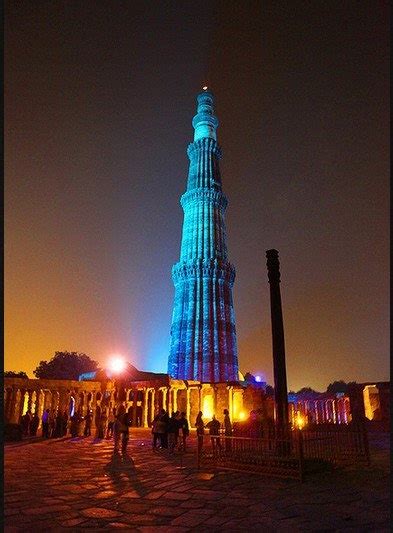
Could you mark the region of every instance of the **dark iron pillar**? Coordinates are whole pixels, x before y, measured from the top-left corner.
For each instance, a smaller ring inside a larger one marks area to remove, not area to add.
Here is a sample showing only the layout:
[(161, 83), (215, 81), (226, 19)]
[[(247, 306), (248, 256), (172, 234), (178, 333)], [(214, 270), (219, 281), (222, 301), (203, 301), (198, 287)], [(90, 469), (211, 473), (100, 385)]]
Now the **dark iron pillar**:
[(276, 424), (280, 427), (286, 427), (289, 422), (286, 372), (285, 349), (283, 321), (280, 288), (280, 275), (278, 253), (276, 249), (266, 250), (268, 274), (268, 278), (270, 286), (271, 314), (273, 356), (275, 409), (276, 417)]

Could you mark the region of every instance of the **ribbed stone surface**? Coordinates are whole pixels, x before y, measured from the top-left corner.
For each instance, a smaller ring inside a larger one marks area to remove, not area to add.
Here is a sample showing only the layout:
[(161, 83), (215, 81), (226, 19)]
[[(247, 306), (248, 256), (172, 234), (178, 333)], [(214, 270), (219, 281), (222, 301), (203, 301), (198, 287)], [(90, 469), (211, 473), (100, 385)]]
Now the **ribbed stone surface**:
[(202, 93), (197, 97), (198, 103), (197, 115), (192, 119), (195, 130), (194, 142), (190, 144), (187, 151), (190, 161), (187, 189), (181, 199), (184, 215), (180, 260), (172, 269), (172, 276), (175, 287), (175, 294), (171, 333), (171, 348), (167, 372), (174, 378), (210, 382), (219, 382), (239, 379), (235, 321), (232, 297), (232, 289), (235, 277), (235, 268), (228, 262), (226, 242), (225, 213), (228, 201), (222, 191), (219, 164), (221, 150), (216, 140), (216, 129), (219, 123), (213, 112), (213, 97), (211, 93)]

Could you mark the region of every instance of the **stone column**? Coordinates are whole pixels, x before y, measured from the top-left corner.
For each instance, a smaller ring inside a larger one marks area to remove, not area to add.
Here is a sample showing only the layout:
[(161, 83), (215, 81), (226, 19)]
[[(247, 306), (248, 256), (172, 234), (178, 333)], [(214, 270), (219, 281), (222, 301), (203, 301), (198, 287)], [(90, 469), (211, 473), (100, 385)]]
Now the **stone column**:
[(8, 422), (10, 419), (12, 411), (13, 394), (13, 390), (12, 387), (6, 389), (6, 396), (4, 414), (5, 421)]
[(174, 388), (172, 392), (173, 398), (172, 409), (173, 411), (171, 412), (176, 412), (177, 410), (177, 392), (178, 392), (177, 388)]
[(42, 417), (44, 409), (44, 394), (43, 392), (40, 388), (37, 392), (36, 401), (36, 411), (38, 415), (40, 420), (39, 423), (39, 428), (41, 428), (42, 424)]
[(213, 412), (218, 418), (217, 407), (217, 387), (213, 385), (212, 384), (213, 400)]
[(186, 418), (190, 427), (191, 424), (190, 423), (190, 415), (191, 411), (190, 400), (191, 389), (187, 387), (186, 392)]
[(232, 422), (233, 418), (233, 386), (229, 386), (228, 389), (228, 407), (230, 419)]
[(148, 427), (148, 404), (149, 390), (146, 386), (143, 389), (143, 393), (142, 414), (142, 425), (144, 428)]
[(171, 416), (173, 411), (173, 391), (171, 387), (170, 387), (168, 391), (168, 409), (167, 409), (169, 416)]
[(156, 412), (155, 405), (155, 388), (151, 389), (151, 403), (150, 418), (149, 422), (150, 424), (153, 420), (155, 416), (155, 410)]
[(27, 408), (31, 413), (32, 409), (33, 395), (34, 391), (32, 390), (28, 390), (28, 404)]
[(14, 421), (16, 408), (17, 396), (17, 388), (13, 386), (11, 392), (11, 396), (9, 406), (9, 414), (8, 418), (11, 423)]
[(137, 405), (138, 389), (133, 389), (133, 397), (132, 416), (132, 420), (133, 426), (137, 427)]
[(163, 387), (162, 389), (163, 395), (163, 407), (161, 407), (167, 411), (168, 410), (167, 399), (168, 388), (167, 387)]

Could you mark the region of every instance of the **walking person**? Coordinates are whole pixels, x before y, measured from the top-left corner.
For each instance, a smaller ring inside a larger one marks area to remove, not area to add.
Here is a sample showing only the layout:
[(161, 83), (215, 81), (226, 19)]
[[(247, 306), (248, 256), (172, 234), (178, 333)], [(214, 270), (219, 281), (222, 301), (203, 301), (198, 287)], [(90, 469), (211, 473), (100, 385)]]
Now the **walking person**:
[(49, 438), (49, 422), (50, 410), (49, 408), (45, 410), (42, 417), (42, 436), (45, 438)]

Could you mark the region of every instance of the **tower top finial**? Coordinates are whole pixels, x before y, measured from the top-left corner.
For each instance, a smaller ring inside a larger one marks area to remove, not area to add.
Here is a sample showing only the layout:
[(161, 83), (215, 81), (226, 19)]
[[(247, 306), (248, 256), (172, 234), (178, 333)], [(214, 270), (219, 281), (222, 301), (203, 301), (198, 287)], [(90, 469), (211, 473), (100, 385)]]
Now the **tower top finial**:
[(208, 90), (208, 86), (202, 86), (202, 92), (197, 95), (197, 113), (192, 120), (192, 124), (195, 130), (194, 137), (194, 141), (195, 141), (201, 138), (212, 138), (216, 141), (216, 129), (219, 123), (217, 118), (214, 114), (213, 104), (214, 98), (213, 94)]

